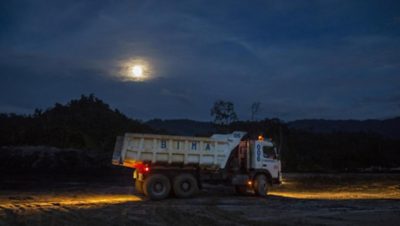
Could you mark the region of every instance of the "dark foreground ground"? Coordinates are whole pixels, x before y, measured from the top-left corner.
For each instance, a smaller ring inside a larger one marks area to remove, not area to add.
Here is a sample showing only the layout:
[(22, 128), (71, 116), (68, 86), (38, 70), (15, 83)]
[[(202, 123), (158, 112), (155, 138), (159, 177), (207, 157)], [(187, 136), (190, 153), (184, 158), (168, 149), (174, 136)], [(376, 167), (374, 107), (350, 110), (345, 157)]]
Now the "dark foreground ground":
[(250, 194), (246, 196), (237, 196), (231, 188), (222, 186), (207, 186), (197, 197), (190, 199), (180, 199), (172, 198), (159, 202), (150, 201), (134, 192), (129, 177), (121, 180), (105, 180), (94, 182), (86, 182), (82, 179), (78, 180), (69, 179), (62, 182), (48, 182), (44, 179), (34, 180), (30, 179), (2, 178), (0, 186), (0, 225), (97, 225), (191, 225), (344, 225), (400, 225), (400, 175), (369, 174), (350, 175), (286, 174), (285, 182), (282, 186), (273, 190), (267, 199), (255, 197)]

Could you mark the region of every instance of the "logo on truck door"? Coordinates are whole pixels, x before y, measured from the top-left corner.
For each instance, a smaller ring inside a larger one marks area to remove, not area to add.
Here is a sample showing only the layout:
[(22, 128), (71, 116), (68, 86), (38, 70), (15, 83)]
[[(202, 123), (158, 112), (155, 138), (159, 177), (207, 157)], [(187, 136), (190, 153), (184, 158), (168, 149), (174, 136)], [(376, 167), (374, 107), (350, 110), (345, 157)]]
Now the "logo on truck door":
[(261, 151), (261, 145), (259, 144), (258, 143), (256, 147), (257, 149), (256, 153), (257, 155), (257, 161), (260, 161)]

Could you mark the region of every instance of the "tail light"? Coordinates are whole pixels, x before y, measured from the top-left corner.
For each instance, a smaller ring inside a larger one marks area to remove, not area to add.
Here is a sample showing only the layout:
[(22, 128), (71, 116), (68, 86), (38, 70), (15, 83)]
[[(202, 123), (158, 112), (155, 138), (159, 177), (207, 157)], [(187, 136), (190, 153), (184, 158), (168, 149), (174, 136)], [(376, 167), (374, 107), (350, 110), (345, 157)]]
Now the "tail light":
[(148, 165), (142, 164), (136, 164), (134, 168), (136, 169), (138, 173), (144, 173), (142, 174), (147, 173), (150, 171), (150, 167)]

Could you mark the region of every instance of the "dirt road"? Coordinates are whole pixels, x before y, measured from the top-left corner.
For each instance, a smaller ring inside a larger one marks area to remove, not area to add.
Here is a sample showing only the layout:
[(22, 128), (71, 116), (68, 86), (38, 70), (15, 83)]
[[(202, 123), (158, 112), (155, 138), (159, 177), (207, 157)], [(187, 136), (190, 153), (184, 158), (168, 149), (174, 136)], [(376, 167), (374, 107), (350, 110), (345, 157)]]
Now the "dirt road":
[[(314, 175), (288, 174), (284, 185), (273, 190), (267, 199), (258, 198), (251, 195), (243, 196), (236, 195), (231, 188), (222, 186), (208, 186), (195, 198), (182, 200), (174, 198), (156, 202), (148, 200), (144, 197), (135, 193), (129, 183), (78, 183), (68, 182), (50, 186), (38, 186), (21, 188), (21, 182), (16, 189), (4, 188), (0, 189), (0, 225), (150, 225), (279, 225), (399, 225), (400, 219), (400, 175)], [(3, 183), (15, 183), (9, 180)]]

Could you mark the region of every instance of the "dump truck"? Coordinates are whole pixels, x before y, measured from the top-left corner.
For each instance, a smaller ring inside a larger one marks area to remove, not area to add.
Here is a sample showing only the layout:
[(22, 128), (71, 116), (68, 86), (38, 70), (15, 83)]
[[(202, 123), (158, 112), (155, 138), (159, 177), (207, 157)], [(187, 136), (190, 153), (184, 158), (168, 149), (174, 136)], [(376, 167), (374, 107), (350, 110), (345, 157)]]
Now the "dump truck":
[(166, 199), (171, 193), (179, 198), (187, 198), (193, 196), (202, 188), (204, 183), (233, 185), (237, 193), (253, 192), (257, 196), (266, 197), (270, 187), (276, 184), (280, 184), (282, 180), (281, 165), (277, 151), (274, 145), (271, 141), (260, 136), (255, 139), (246, 138), (246, 132), (236, 131), (230, 134), (215, 134), (210, 137), (199, 137), (128, 133), (117, 138), (112, 159), (112, 164), (127, 167), (134, 168), (133, 177), (135, 181), (135, 190), (154, 200)]

